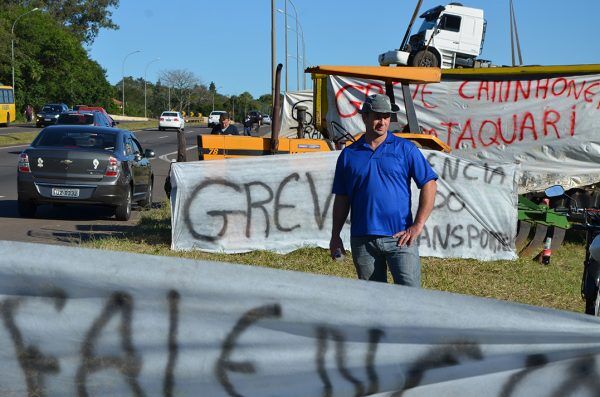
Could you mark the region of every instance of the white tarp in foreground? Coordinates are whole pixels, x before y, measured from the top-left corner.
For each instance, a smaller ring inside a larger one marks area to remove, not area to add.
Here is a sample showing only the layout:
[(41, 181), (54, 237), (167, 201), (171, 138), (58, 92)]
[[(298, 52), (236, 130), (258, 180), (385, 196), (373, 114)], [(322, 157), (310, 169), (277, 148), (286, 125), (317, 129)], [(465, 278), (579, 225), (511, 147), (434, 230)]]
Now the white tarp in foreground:
[[(425, 132), (436, 135), (453, 149), (453, 154), (459, 157), (497, 163), (521, 162), (523, 176), (519, 184), (519, 192), (539, 191), (558, 182), (568, 188), (587, 185), (600, 181), (600, 140), (597, 132), (600, 128), (600, 75), (579, 76), (563, 76), (504, 81), (446, 80), (438, 84), (411, 85), (411, 91), (419, 121)], [(328, 129), (338, 136), (343, 132), (354, 134), (364, 132), (364, 126), (358, 111), (366, 96), (376, 93), (385, 93), (385, 84), (380, 81), (331, 76), (328, 80)], [(403, 103), (401, 85), (395, 85), (394, 92), (397, 103)], [(399, 130), (406, 123), (404, 114), (399, 114)]]
[[(331, 190), (336, 160), (340, 152), (327, 152), (297, 155), (265, 156), (231, 160), (173, 163), (171, 172), (172, 192), (172, 248), (178, 250), (200, 249), (205, 251), (233, 253), (264, 249), (279, 252), (288, 252), (303, 246), (329, 247), (333, 196)], [(515, 180), (516, 165), (489, 165), (472, 162), (434, 151), (422, 151), (440, 177), (434, 210), (419, 240), (420, 254), (426, 256), (475, 258), (484, 260), (499, 259), (515, 259), (514, 239), (517, 219), (517, 200)], [(413, 187), (413, 214), (418, 204), (418, 189)], [(344, 244), (349, 248), (349, 225), (343, 231)]]
[(600, 320), (584, 315), (428, 290), (246, 266), (74, 248), (0, 241), (0, 396), (182, 396), (224, 396), (347, 397), (379, 393), (383, 396), (540, 396), (597, 395), (600, 390), (598, 359), (600, 352)]

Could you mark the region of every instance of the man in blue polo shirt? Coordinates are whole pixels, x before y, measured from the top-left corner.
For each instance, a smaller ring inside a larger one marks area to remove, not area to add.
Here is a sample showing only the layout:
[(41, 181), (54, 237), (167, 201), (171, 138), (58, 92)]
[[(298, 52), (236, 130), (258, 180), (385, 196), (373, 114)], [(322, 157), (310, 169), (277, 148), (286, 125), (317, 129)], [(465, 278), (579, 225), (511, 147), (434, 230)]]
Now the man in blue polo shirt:
[[(340, 233), (351, 208), (351, 247), (354, 264), (360, 279), (387, 282), (387, 264), (396, 284), (420, 287), (420, 260), (416, 240), (433, 208), (437, 185), (437, 176), (422, 154), (412, 142), (395, 136), (388, 132), (391, 114), (400, 110), (396, 104), (392, 106), (387, 95), (375, 94), (367, 98), (360, 111), (367, 130), (359, 140), (344, 149), (338, 158), (332, 190), (335, 195), (333, 210), (333, 223), (330, 250), (333, 258), (345, 252)], [(411, 179), (421, 189), (418, 208), (414, 221), (411, 212)]]

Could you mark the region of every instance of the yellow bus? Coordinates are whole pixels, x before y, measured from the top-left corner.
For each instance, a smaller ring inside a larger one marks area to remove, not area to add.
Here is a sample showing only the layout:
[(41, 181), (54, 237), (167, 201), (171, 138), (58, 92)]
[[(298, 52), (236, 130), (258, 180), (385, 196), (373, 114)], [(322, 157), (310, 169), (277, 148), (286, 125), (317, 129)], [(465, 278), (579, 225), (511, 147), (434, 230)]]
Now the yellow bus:
[(4, 86), (0, 85), (0, 126), (9, 126), (11, 122), (15, 121), (16, 114), (16, 110), (15, 106), (13, 88), (10, 86)]

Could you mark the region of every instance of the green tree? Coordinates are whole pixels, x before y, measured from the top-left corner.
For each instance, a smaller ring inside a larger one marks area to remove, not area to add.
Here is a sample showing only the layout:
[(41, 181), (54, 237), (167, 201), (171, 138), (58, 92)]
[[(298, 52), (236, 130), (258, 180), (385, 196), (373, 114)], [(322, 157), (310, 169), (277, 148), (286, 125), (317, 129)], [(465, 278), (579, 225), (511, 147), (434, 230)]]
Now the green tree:
[[(26, 104), (32, 104), (36, 109), (47, 102), (64, 102), (69, 105), (84, 104), (108, 106), (113, 92), (106, 78), (106, 73), (97, 62), (91, 60), (78, 38), (46, 12), (36, 12), (27, 16), (27, 29), (15, 29), (15, 89), (18, 111), (22, 110)], [(20, 7), (4, 7), (7, 12), (0, 13), (0, 37), (10, 36), (12, 21), (28, 10)], [(10, 57), (0, 57), (0, 82), (11, 82), (11, 61)], [(4, 41), (0, 40), (0, 53), (10, 54), (10, 40)]]
[(11, 8), (20, 7), (27, 10), (35, 7), (39, 8), (49, 15), (60, 24), (64, 26), (82, 42), (90, 44), (94, 41), (101, 29), (118, 29), (118, 26), (111, 20), (112, 14), (111, 8), (117, 8), (119, 5), (119, 0), (2, 0), (0, 7), (0, 11), (4, 11)]

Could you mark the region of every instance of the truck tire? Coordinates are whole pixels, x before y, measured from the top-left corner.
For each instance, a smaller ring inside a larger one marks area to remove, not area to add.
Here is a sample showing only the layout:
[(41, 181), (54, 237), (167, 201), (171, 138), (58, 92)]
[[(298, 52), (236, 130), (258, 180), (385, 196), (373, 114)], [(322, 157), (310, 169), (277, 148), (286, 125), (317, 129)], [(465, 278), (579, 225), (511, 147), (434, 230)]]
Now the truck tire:
[(434, 53), (427, 50), (421, 50), (415, 54), (413, 59), (412, 66), (427, 67), (439, 67), (439, 63), (437, 58)]

